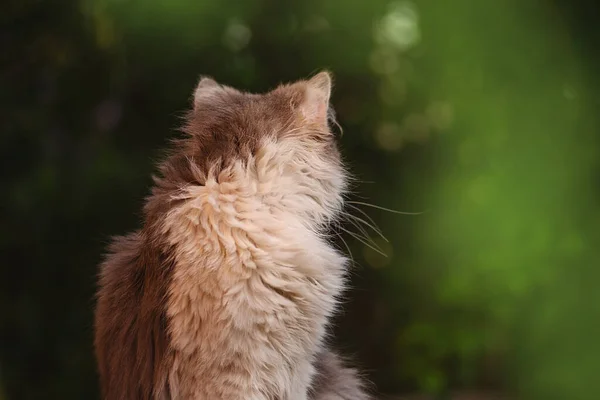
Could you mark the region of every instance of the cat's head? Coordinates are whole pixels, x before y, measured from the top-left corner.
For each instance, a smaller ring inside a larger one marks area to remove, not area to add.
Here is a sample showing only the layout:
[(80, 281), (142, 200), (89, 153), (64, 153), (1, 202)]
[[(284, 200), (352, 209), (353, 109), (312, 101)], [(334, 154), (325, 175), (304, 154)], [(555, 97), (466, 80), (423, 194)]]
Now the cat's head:
[(258, 196), (269, 206), (283, 208), (306, 218), (309, 223), (321, 226), (334, 218), (341, 208), (343, 193), (346, 187), (346, 175), (336, 143), (336, 138), (330, 127), (333, 113), (329, 105), (332, 83), (330, 74), (322, 71), (310, 79), (282, 85), (269, 92), (261, 94), (251, 94), (220, 84), (208, 77), (201, 78), (194, 92), (192, 109), (187, 117), (184, 129), (185, 139), (176, 142), (173, 155), (162, 167), (163, 176), (169, 179), (169, 175), (182, 183), (222, 189), (235, 190), (238, 196)]

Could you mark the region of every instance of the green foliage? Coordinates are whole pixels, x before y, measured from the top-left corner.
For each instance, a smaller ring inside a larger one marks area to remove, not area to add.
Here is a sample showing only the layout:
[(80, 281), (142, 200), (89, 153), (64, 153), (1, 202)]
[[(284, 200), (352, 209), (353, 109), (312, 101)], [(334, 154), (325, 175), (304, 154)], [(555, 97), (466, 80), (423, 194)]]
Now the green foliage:
[(2, 12), (4, 54), (0, 58), (0, 145), (3, 185), (0, 249), (5, 257), (0, 272), (0, 333), (1, 399), (95, 398), (97, 390), (91, 340), (95, 272), (108, 236), (134, 229), (139, 223), (139, 210), (159, 151), (176, 129), (200, 73), (251, 91), (263, 91), (282, 81), (295, 80), (327, 67), (337, 81), (332, 101), (344, 130), (342, 150), (358, 180), (354, 200), (421, 214), (401, 215), (355, 203), (378, 223), (390, 242), (372, 236), (388, 258), (346, 236), (356, 267), (346, 311), (336, 321), (340, 347), (354, 353), (383, 393), (416, 390), (439, 394), (461, 387), (489, 386), (525, 399), (599, 399), (600, 382), (593, 374), (600, 369), (599, 251), (600, 210), (598, 206), (599, 108), (597, 4), (583, 1), (508, 0), (500, 2), (359, 0), (284, 2), (276, 0), (235, 1), (161, 1), (102, 0), (12, 1)]

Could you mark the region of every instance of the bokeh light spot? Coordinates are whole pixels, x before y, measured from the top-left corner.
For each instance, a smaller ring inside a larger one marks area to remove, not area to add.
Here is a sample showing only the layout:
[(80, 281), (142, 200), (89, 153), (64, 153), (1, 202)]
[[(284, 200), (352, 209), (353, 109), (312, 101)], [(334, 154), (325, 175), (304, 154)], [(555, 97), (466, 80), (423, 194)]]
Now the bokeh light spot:
[(250, 28), (245, 24), (239, 20), (233, 18), (229, 23), (225, 31), (223, 38), (223, 42), (226, 47), (235, 52), (239, 51), (246, 47), (249, 43), (252, 35)]
[(383, 149), (390, 151), (395, 151), (401, 148), (403, 144), (403, 140), (400, 128), (397, 123), (391, 122), (383, 122), (378, 128), (375, 133), (375, 137), (379, 146)]
[(375, 33), (376, 40), (382, 44), (388, 44), (399, 50), (405, 51), (418, 43), (420, 39), (420, 33), (418, 21), (418, 14), (416, 8), (413, 3), (406, 1), (402, 2), (396, 2), (391, 4), (388, 12), (379, 22), (376, 26)]

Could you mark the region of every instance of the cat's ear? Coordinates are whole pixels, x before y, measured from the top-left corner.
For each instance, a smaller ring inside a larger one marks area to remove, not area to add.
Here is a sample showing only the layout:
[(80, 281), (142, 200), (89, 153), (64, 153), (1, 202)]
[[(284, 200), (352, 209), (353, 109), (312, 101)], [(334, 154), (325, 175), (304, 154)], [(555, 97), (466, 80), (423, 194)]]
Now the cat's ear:
[(306, 92), (304, 101), (301, 107), (306, 120), (312, 123), (327, 124), (327, 122), (332, 85), (332, 81), (331, 74), (326, 71), (322, 71), (307, 81), (306, 82)]
[(202, 76), (199, 81), (194, 92), (194, 106), (196, 106), (202, 102), (209, 99), (214, 97), (214, 95), (223, 90), (222, 86), (213, 79), (206, 76)]

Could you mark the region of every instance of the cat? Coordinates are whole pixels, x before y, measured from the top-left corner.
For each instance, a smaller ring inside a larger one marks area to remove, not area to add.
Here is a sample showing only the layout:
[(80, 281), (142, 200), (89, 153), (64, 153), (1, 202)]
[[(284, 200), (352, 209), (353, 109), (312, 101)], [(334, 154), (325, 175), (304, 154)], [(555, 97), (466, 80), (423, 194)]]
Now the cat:
[(329, 72), (321, 72), (309, 79), (282, 85), (265, 94), (248, 94), (203, 76), (195, 89), (192, 106), (183, 128), (183, 138), (175, 140), (166, 159), (160, 165), (150, 196), (146, 199), (142, 229), (123, 237), (115, 238), (100, 269), (95, 316), (95, 349), (103, 399), (294, 400), (365, 400), (370, 398), (358, 373), (345, 365), (326, 343), (328, 324), (344, 286), (348, 260), (328, 242), (327, 228), (341, 212), (348, 179), (329, 123), (332, 80)]

